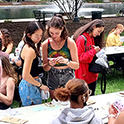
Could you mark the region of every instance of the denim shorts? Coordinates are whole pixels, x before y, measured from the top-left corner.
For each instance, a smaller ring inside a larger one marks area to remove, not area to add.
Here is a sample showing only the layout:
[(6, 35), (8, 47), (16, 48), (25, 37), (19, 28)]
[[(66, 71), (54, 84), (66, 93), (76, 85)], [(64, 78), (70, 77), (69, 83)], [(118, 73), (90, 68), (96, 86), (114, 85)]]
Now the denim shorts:
[[(19, 92), (23, 107), (24, 106), (28, 106), (32, 104), (32, 103), (37, 104), (41, 104), (42, 102), (40, 88), (34, 85), (32, 85), (32, 84), (27, 82), (26, 80), (22, 79), (19, 85)], [(38, 79), (34, 79), (36, 80), (40, 82)]]
[(74, 74), (73, 69), (69, 68), (63, 69), (57, 69), (52, 67), (49, 71), (48, 73), (47, 84), (49, 88), (49, 89), (54, 90), (58, 87), (64, 86), (62, 87), (64, 87), (67, 82), (71, 79), (74, 78)]

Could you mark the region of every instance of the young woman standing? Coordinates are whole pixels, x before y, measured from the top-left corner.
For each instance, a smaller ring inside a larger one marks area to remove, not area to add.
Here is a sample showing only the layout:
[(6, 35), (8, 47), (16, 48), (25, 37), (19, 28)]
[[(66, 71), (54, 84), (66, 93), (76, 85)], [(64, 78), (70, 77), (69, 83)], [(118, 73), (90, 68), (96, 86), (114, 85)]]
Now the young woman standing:
[(43, 89), (45, 93), (46, 90), (49, 91), (49, 88), (41, 83), (39, 79), (38, 66), (38, 57), (40, 57), (40, 52), (41, 40), (43, 32), (43, 29), (38, 22), (32, 21), (27, 26), (25, 33), (25, 38), (24, 40), (25, 44), (22, 49), (21, 53), (22, 67), (23, 68), (22, 75), (22, 79), (19, 85), (19, 91), (21, 99), (23, 105), (26, 106), (34, 104), (38, 104), (42, 103), (42, 101), (40, 89)]
[(58, 87), (65, 86), (65, 85), (70, 78), (71, 80), (74, 76), (73, 71), (73, 69), (78, 69), (79, 65), (77, 52), (77, 48), (75, 43), (72, 39), (68, 37), (68, 33), (65, 24), (65, 22), (62, 16), (58, 14), (58, 15), (55, 16), (48, 22), (46, 32), (46, 37), (47, 39), (43, 42), (42, 47), (43, 63), (43, 67), (45, 71), (48, 71), (48, 81), (47, 79), (49, 90), (50, 88), (50, 93), (51, 99), (55, 98), (54, 95), (54, 90)]
[(75, 74), (76, 78), (78, 78), (84, 80), (88, 83), (89, 89), (93, 90), (92, 91), (92, 95), (96, 94), (95, 93), (96, 83), (98, 77), (98, 73), (95, 73), (89, 72), (89, 63), (91, 63), (96, 53), (99, 52), (100, 48), (102, 48), (102, 44), (104, 41), (104, 23), (103, 21), (99, 19), (96, 19), (79, 28), (74, 34), (73, 38), (76, 42), (77, 47), (78, 51), (78, 54), (80, 66), (79, 69), (75, 70)]

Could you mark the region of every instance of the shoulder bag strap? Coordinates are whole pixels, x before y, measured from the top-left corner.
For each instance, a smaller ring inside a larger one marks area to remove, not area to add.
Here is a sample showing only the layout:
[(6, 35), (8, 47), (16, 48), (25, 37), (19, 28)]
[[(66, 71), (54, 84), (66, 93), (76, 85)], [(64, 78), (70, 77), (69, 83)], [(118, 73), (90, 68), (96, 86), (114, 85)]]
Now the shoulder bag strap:
[(84, 40), (85, 40), (84, 44), (85, 48), (85, 53), (86, 51), (86, 49), (87, 39), (84, 35), (80, 35), (83, 36)]

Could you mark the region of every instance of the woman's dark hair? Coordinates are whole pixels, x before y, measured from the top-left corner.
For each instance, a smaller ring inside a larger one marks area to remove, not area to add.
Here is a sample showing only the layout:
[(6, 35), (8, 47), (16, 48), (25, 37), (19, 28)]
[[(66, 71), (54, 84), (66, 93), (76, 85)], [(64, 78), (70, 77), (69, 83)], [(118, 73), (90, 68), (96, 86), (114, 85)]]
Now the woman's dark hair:
[[(78, 36), (83, 34), (84, 32), (91, 33), (93, 31), (93, 27), (96, 26), (96, 28), (100, 27), (104, 27), (105, 26), (104, 22), (100, 19), (96, 19), (87, 24), (83, 26), (76, 30), (74, 34), (73, 38), (76, 42), (76, 40)], [(98, 36), (94, 37), (95, 45), (100, 47), (101, 49), (103, 47), (104, 39), (104, 31), (99, 35), (101, 36)]]
[(12, 38), (10, 33), (7, 29), (3, 28), (0, 29), (0, 30), (3, 35), (3, 40), (2, 38), (3, 42), (3, 45), (6, 46), (10, 43), (13, 43)]
[(73, 79), (69, 80), (66, 84), (64, 89), (63, 87), (55, 89), (55, 97), (61, 101), (66, 101), (70, 99), (70, 101), (72, 101), (78, 103), (78, 96), (81, 95), (85, 94), (88, 90), (89, 89), (85, 81), (80, 79)]
[(68, 31), (65, 24), (65, 21), (61, 14), (57, 14), (47, 23), (46, 27), (47, 26), (45, 33), (45, 37), (46, 39), (52, 36), (50, 35), (49, 30), (52, 26), (53, 27), (61, 30), (63, 27), (63, 30), (61, 34), (61, 38), (66, 39), (66, 38), (68, 35)]
[(44, 32), (44, 27), (42, 26), (43, 25), (35, 21), (31, 21), (31, 23), (30, 21), (26, 28), (25, 32), (25, 36), (24, 40), (25, 44), (27, 44), (35, 50), (36, 54), (36, 55), (40, 57), (40, 53), (39, 53), (41, 44), (41, 40), (37, 45), (37, 47), (36, 49), (34, 42), (26, 35), (28, 34), (32, 35), (33, 33), (39, 29), (42, 29)]

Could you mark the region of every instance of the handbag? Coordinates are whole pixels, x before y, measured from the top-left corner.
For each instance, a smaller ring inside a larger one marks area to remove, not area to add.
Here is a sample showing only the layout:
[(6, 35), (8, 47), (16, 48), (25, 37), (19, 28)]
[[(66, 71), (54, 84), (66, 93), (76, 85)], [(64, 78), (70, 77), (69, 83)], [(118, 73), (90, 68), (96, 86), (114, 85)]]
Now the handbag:
[[(89, 65), (89, 72), (96, 73), (106, 73), (110, 70), (109, 69), (99, 64), (95, 63), (96, 57), (95, 55), (92, 61)], [(107, 61), (107, 63), (108, 63), (108, 62)]]
[[(92, 61), (89, 65), (89, 72), (96, 73), (106, 73), (110, 70), (109, 69), (99, 64), (95, 63), (96, 58), (97, 59), (96, 55), (95, 55)], [(85, 52), (86, 52), (86, 48), (87, 40), (85, 36), (83, 35), (81, 36), (83, 36), (85, 41), (84, 44), (85, 48)], [(108, 65), (108, 60), (107, 63)]]

